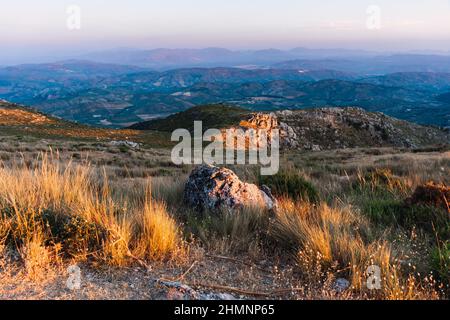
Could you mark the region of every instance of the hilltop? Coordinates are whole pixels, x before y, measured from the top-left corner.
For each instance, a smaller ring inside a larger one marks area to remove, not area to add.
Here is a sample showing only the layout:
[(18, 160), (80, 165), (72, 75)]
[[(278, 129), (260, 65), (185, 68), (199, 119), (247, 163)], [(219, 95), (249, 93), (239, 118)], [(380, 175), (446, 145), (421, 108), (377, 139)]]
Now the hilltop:
[(197, 106), (162, 119), (155, 119), (135, 124), (125, 129), (115, 129), (99, 128), (80, 124), (64, 120), (39, 112), (34, 109), (0, 100), (0, 132), (9, 134), (51, 138), (88, 139), (99, 141), (124, 140), (162, 146), (170, 146), (169, 134), (176, 129), (183, 128), (193, 131), (194, 121), (199, 120), (203, 121), (203, 129), (213, 128), (224, 129), (232, 127), (240, 127), (243, 122), (247, 121), (256, 114), (263, 117), (275, 118), (281, 130), (286, 131), (284, 145), (292, 149), (307, 150), (326, 150), (344, 148), (367, 147), (396, 147), (417, 148), (431, 145), (450, 144), (450, 135), (449, 130), (431, 126), (424, 126), (397, 119), (378, 112), (370, 112), (354, 107), (333, 107), (299, 110), (285, 110), (268, 113), (256, 112), (236, 106), (221, 104)]
[(221, 104), (215, 105), (206, 105), (194, 107), (182, 112), (174, 114), (164, 119), (155, 119), (135, 124), (130, 127), (130, 129), (143, 130), (154, 130), (170, 132), (179, 128), (184, 128), (193, 131), (194, 121), (199, 120), (203, 121), (203, 127), (205, 130), (209, 128), (223, 128), (236, 125), (243, 119), (249, 115), (251, 111), (238, 107)]
[[(436, 203), (429, 199), (428, 191), (446, 192), (449, 184), (449, 152), (447, 147), (412, 148), (448, 141), (448, 133), (438, 128), (417, 125), (354, 107), (317, 109), (263, 113), (223, 104), (199, 106), (163, 119), (143, 123), (132, 127), (152, 130), (125, 130), (96, 128), (62, 120), (16, 104), (0, 101), (0, 264), (0, 298), (25, 299), (192, 299), (225, 297), (246, 299), (261, 298), (312, 299), (439, 299), (447, 297), (448, 273), (447, 251), (449, 235), (448, 213), (439, 192)], [(183, 127), (192, 129), (193, 120), (204, 120), (204, 128), (253, 127), (278, 127), (285, 131), (289, 149), (284, 149), (280, 158), (280, 172), (273, 176), (261, 176), (257, 166), (226, 165), (227, 169), (214, 169), (214, 176), (197, 175), (192, 179), (193, 165), (174, 165), (171, 156), (169, 136), (171, 130)], [(186, 184), (194, 181), (190, 194), (212, 191), (209, 185), (216, 185), (220, 199), (249, 199), (263, 193), (278, 204), (276, 212), (253, 208), (232, 212), (201, 211), (186, 202)], [(374, 264), (382, 266), (383, 275), (395, 274), (395, 280), (381, 290), (366, 290), (357, 285), (366, 281), (365, 271)], [(73, 290), (65, 285), (75, 264), (82, 274), (81, 290)], [(431, 273), (437, 279), (426, 285)], [(238, 190), (242, 197), (238, 198), (233, 190)], [(411, 272), (419, 276), (411, 281)]]
[[(267, 117), (272, 117), (277, 120), (279, 127), (287, 130), (287, 145), (291, 148), (306, 150), (317, 150), (362, 147), (381, 147), (386, 146), (415, 148), (430, 145), (450, 143), (450, 135), (448, 130), (444, 130), (436, 127), (419, 125), (387, 116), (378, 112), (370, 112), (354, 107), (331, 107), (302, 110), (285, 110), (272, 113), (265, 113)], [(175, 114), (163, 119), (157, 119), (136, 124), (130, 127), (131, 129), (144, 130), (157, 130), (170, 132), (181, 127), (192, 131), (194, 120), (203, 120), (203, 129), (214, 128), (223, 129), (229, 127), (239, 127), (242, 121), (246, 121), (254, 115), (252, 111), (233, 106), (220, 104), (194, 107), (186, 111)], [(257, 113), (259, 115), (264, 115), (264, 113)]]

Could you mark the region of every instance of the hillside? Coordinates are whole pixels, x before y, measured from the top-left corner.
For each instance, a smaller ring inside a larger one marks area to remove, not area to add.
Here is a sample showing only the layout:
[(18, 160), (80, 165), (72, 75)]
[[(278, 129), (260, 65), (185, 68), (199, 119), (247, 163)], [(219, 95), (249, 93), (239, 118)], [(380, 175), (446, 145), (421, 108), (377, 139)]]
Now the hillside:
[(450, 132), (435, 127), (423, 126), (390, 117), (378, 112), (368, 112), (360, 108), (348, 107), (346, 108), (325, 108), (291, 111), (282, 111), (276, 113), (280, 122), (285, 123), (292, 128), (295, 134), (294, 147), (302, 149), (335, 149), (361, 147), (379, 147), (386, 146), (414, 148), (440, 144), (450, 144)]
[[(419, 125), (387, 116), (381, 113), (368, 112), (360, 108), (348, 107), (344, 108), (323, 108), (291, 111), (287, 110), (275, 112), (267, 115), (276, 118), (280, 128), (289, 128), (290, 133), (285, 144), (291, 148), (305, 150), (317, 150), (362, 147), (379, 147), (388, 146), (414, 148), (423, 146), (450, 143), (450, 135), (448, 131), (433, 127)], [(145, 130), (158, 130), (170, 132), (179, 128), (193, 129), (193, 121), (198, 120), (203, 120), (203, 129), (214, 128), (223, 128), (239, 126), (242, 120), (248, 120), (253, 113), (247, 110), (227, 105), (209, 105), (196, 107), (173, 115), (165, 119), (160, 119), (144, 122), (131, 126), (132, 129)]]
[(194, 121), (199, 120), (203, 121), (203, 127), (205, 130), (209, 128), (223, 128), (236, 125), (244, 118), (250, 114), (250, 111), (237, 107), (218, 104), (219, 105), (209, 105), (194, 107), (183, 112), (177, 113), (164, 119), (156, 119), (135, 124), (130, 127), (130, 129), (143, 130), (154, 130), (171, 132), (178, 128), (185, 128), (191, 131), (193, 130)]
[(435, 92), (444, 92), (450, 90), (450, 73), (417, 72), (401, 72), (380, 76), (370, 77), (359, 80), (361, 82), (392, 87), (402, 87), (415, 90), (425, 90)]
[(404, 88), (340, 80), (329, 79), (311, 82), (307, 81), (279, 80), (264, 82), (229, 83), (198, 83), (190, 87), (174, 89), (168, 92), (138, 92), (133, 96), (124, 98), (129, 102), (130, 106), (113, 114), (111, 122), (116, 123), (122, 122), (126, 119), (130, 122), (138, 117), (179, 112), (197, 105), (220, 103), (227, 103), (258, 111), (271, 111), (287, 109), (301, 109), (313, 107), (331, 106), (335, 107), (348, 106), (357, 106), (370, 111), (378, 111), (397, 118), (423, 124), (432, 124), (445, 127), (450, 125), (450, 114), (448, 110), (448, 105), (441, 101), (437, 101), (435, 95), (429, 92)]
[(145, 132), (133, 130), (118, 130), (92, 127), (75, 123), (49, 116), (27, 107), (0, 100), (0, 135), (5, 136), (15, 136), (39, 138), (54, 139), (87, 140), (100, 141), (127, 140), (144, 143), (156, 146), (167, 146), (169, 143), (167, 136), (163, 133), (153, 132)]

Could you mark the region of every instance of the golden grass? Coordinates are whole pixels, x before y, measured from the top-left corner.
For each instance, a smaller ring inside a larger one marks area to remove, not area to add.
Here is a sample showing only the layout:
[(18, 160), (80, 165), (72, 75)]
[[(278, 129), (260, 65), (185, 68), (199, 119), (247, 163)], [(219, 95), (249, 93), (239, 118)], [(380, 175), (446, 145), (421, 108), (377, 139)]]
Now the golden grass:
[(19, 109), (0, 109), (0, 125), (26, 125), (35, 124), (33, 125), (51, 124), (55, 122), (55, 121), (43, 115)]
[[(245, 208), (242, 212), (203, 216), (184, 207), (182, 201), (184, 182), (190, 168), (166, 167), (173, 175), (145, 178), (145, 174), (118, 175), (116, 169), (127, 168), (144, 171), (164, 165), (168, 155), (149, 151), (107, 154), (98, 150), (88, 155), (94, 166), (87, 164), (84, 155), (69, 162), (70, 153), (66, 152), (60, 160), (57, 155), (41, 155), (36, 159), (32, 159), (40, 149), (31, 149), (29, 155), (21, 142), (27, 161), (17, 161), (17, 152), (0, 164), (0, 255), (15, 250), (21, 258), (26, 275), (37, 281), (50, 272), (53, 265), (68, 260), (76, 262), (85, 261), (121, 267), (126, 267), (136, 262), (148, 264), (163, 262), (176, 262), (194, 259), (192, 252), (200, 245), (199, 251), (241, 258), (251, 264), (266, 261), (273, 267), (280, 263), (288, 269), (294, 267), (293, 279), (300, 281), (310, 288), (316, 286), (316, 292), (331, 292), (334, 279), (341, 277), (348, 279), (353, 287), (339, 298), (416, 299), (437, 299), (445, 295), (435, 293), (436, 283), (423, 275), (410, 274), (411, 270), (403, 266), (411, 261), (412, 250), (394, 241), (392, 235), (403, 230), (394, 225), (378, 225), (366, 217), (362, 207), (353, 197), (373, 197), (377, 200), (391, 194), (401, 200), (419, 183), (432, 177), (437, 181), (445, 181), (448, 159), (442, 159), (427, 166), (421, 162), (415, 166), (414, 172), (395, 169), (391, 171), (377, 170), (372, 164), (359, 166), (351, 164), (340, 169), (291, 163), (292, 169), (304, 173), (317, 187), (324, 202), (315, 204), (287, 199), (279, 199), (279, 210), (275, 216), (250, 208)], [(371, 265), (379, 265), (382, 271), (382, 290), (371, 291), (366, 288), (367, 268)], [(243, 180), (257, 181), (253, 170), (235, 166)], [(183, 233), (186, 238), (194, 240), (188, 246), (183, 240)], [(358, 184), (365, 193), (354, 191)], [(379, 164), (381, 169), (388, 166), (384, 162)], [(112, 162), (105, 161), (113, 157), (117, 159)]]
[(113, 265), (125, 265), (133, 261), (137, 252), (137, 257), (149, 260), (172, 258), (175, 254), (180, 254), (181, 238), (176, 222), (171, 218), (164, 203), (147, 196), (145, 207), (133, 206), (133, 202), (118, 202), (113, 198), (106, 178), (100, 180), (93, 175), (91, 168), (86, 165), (75, 165), (69, 162), (63, 169), (52, 156), (42, 155), (33, 167), (17, 166), (0, 168), (0, 240), (10, 246), (14, 246), (21, 254), (26, 266), (33, 270), (48, 260), (46, 250), (53, 251), (57, 248), (62, 247), (62, 254), (67, 255), (76, 260), (101, 259)]
[[(350, 207), (337, 207), (333, 208), (324, 203), (317, 206), (304, 202), (295, 202), (287, 198), (279, 202), (279, 209), (274, 220), (271, 231), (273, 237), (292, 250), (300, 270), (311, 283), (320, 282), (327, 277), (344, 277), (350, 280), (353, 291), (358, 292), (363, 296), (369, 296), (386, 299), (411, 299), (424, 297), (437, 296), (433, 290), (427, 292), (415, 282), (413, 276), (406, 279), (401, 277), (401, 270), (388, 242), (374, 235), (368, 222), (356, 211)], [(373, 265), (378, 266), (381, 270), (381, 290), (375, 290), (370, 292), (367, 288), (368, 267)]]
[(137, 218), (136, 225), (138, 229), (137, 233), (138, 235), (136, 244), (133, 251), (136, 256), (146, 259), (155, 260), (160, 260), (169, 257), (178, 251), (181, 247), (181, 235), (175, 220), (168, 214), (166, 205), (161, 202), (156, 202), (151, 200), (147, 200), (143, 209), (136, 217)]
[(25, 271), (28, 278), (34, 281), (42, 281), (46, 279), (53, 270), (54, 267), (60, 264), (59, 250), (59, 246), (47, 247), (44, 244), (44, 235), (38, 231), (32, 234), (30, 239), (26, 239), (23, 244), (19, 249), (19, 253), (24, 263)]

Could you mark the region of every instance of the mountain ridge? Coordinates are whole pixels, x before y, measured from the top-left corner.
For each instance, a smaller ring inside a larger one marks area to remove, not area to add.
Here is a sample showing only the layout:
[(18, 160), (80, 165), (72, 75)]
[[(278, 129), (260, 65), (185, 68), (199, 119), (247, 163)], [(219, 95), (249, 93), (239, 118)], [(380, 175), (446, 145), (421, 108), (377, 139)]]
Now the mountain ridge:
[[(369, 112), (359, 108), (351, 107), (320, 108), (301, 110), (283, 110), (264, 114), (275, 118), (279, 123), (279, 127), (290, 133), (288, 145), (294, 148), (304, 150), (315, 150), (364, 147), (394, 147), (417, 148), (429, 145), (450, 144), (450, 130), (444, 130), (439, 128), (423, 126), (390, 117), (378, 112)], [(181, 128), (193, 131), (193, 121), (202, 121), (204, 131), (210, 128), (225, 129), (232, 127), (239, 127), (250, 118), (264, 113), (257, 113), (234, 106), (219, 104), (213, 105), (199, 106), (170, 116), (164, 119), (152, 120), (133, 125), (129, 129), (146, 130), (160, 130), (169, 132)]]

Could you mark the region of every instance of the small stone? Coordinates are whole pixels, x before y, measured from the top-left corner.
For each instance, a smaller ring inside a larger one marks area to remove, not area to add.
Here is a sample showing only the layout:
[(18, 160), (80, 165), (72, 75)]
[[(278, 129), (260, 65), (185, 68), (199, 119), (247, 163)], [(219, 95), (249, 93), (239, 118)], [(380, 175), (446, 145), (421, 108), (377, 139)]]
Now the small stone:
[(333, 285), (333, 289), (338, 292), (340, 293), (345, 291), (346, 290), (350, 287), (350, 283), (347, 279), (343, 278), (337, 278)]

